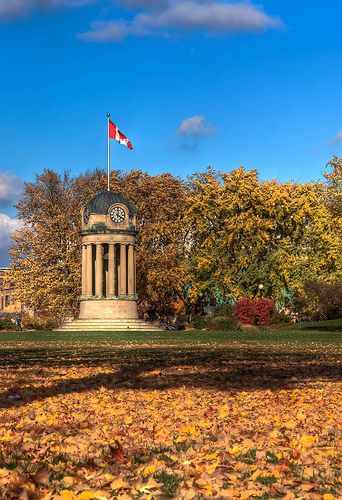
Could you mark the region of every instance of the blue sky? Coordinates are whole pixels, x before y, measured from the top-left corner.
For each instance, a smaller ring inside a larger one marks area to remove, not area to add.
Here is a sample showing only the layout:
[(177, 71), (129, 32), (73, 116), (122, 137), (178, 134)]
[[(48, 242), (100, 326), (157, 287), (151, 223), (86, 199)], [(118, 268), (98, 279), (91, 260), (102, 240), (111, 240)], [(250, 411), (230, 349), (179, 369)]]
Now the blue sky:
[(342, 31), (340, 25), (342, 6), (340, 0), (323, 1), (265, 0), (261, 3), (222, 0), (0, 0), (0, 242), (0, 265), (5, 264), (8, 236), (17, 224), (13, 203), (19, 195), (22, 181), (29, 181), (45, 168), (70, 171), (74, 174), (106, 164), (106, 112), (111, 111), (113, 120), (134, 144), (133, 152), (117, 144), (112, 143), (112, 167), (125, 170), (140, 168), (154, 174), (167, 171), (184, 177), (209, 165), (228, 171), (241, 165), (259, 170), (261, 178), (304, 181), (320, 178), (325, 165), (334, 154), (342, 155)]

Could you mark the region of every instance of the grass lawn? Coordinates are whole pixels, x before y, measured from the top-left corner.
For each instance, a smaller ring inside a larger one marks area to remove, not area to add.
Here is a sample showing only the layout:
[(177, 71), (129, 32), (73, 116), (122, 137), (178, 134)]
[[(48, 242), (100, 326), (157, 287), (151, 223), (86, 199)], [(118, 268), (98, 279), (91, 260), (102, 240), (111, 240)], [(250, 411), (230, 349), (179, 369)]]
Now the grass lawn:
[(65, 498), (69, 499), (132, 498), (285, 498), (289, 500), (297, 498), (331, 500), (342, 496), (340, 475), (342, 378), (341, 361), (342, 320), (294, 325), (282, 329), (253, 332), (114, 332), (26, 332), (0, 333), (0, 498), (12, 499)]

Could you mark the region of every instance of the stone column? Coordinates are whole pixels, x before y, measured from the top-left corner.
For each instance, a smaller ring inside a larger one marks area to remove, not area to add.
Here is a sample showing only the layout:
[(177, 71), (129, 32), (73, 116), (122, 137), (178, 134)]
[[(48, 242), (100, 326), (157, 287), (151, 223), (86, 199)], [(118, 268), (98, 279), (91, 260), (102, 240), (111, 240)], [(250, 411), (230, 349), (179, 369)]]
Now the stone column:
[(125, 295), (127, 294), (126, 285), (126, 245), (124, 244), (120, 244), (120, 295)]
[(96, 244), (96, 261), (95, 282), (95, 295), (98, 297), (102, 297), (103, 287), (103, 245), (101, 244)]
[(128, 249), (128, 295), (134, 295), (134, 246), (129, 244)]
[(86, 268), (86, 294), (88, 297), (92, 296), (92, 244), (87, 244), (86, 247), (86, 261), (87, 259)]
[(86, 245), (82, 244), (82, 296), (85, 296), (87, 292), (87, 286), (86, 282), (87, 276), (87, 249)]
[(133, 257), (134, 275), (134, 284), (133, 286), (134, 292), (135, 297), (137, 293), (136, 283), (137, 285), (136, 272), (136, 248), (134, 244), (133, 249)]
[(114, 244), (109, 243), (108, 260), (108, 295), (109, 297), (113, 297), (115, 293), (115, 248)]

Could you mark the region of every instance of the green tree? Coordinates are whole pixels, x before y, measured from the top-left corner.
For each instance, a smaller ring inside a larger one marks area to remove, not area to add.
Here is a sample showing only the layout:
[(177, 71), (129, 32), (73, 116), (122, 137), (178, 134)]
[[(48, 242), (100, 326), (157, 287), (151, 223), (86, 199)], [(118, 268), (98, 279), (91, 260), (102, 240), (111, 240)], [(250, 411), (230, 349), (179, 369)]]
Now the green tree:
[(192, 293), (195, 297), (199, 293), (205, 291), (238, 297), (262, 294), (280, 299), (284, 291), (291, 291), (300, 288), (307, 277), (313, 278), (330, 276), (337, 271), (339, 239), (334, 230), (329, 213), (324, 203), (322, 188), (319, 184), (307, 184), (281, 183), (274, 181), (260, 182), (256, 171), (240, 168), (229, 173), (220, 174), (210, 169), (206, 172), (193, 176), (191, 180), (191, 192), (185, 214), (185, 218), (191, 229), (192, 246), (190, 260), (190, 270), (192, 277)]

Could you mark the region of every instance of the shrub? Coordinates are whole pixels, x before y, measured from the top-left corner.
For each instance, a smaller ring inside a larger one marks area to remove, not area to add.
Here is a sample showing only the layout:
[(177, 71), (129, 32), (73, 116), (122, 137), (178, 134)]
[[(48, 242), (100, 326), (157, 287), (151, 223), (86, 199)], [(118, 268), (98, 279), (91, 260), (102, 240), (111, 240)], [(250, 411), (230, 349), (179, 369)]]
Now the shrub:
[(229, 304), (225, 304), (216, 310), (214, 316), (208, 317), (207, 322), (207, 328), (213, 330), (226, 331), (238, 328), (237, 327), (236, 319), (233, 315), (232, 306)]
[(23, 320), (23, 329), (28, 330), (47, 331), (52, 330), (58, 326), (58, 322), (50, 318), (41, 318), (25, 317)]
[(12, 331), (17, 329), (15, 323), (12, 322), (10, 318), (11, 317), (0, 317), (0, 331), (5, 331), (10, 330)]
[(197, 316), (193, 318), (191, 325), (194, 329), (198, 330), (202, 330), (207, 328), (207, 323), (206, 318), (199, 316)]
[(308, 320), (311, 321), (321, 320), (338, 319), (342, 318), (342, 282), (333, 283), (333, 284), (313, 280), (309, 280), (304, 285), (303, 293), (298, 293), (294, 298), (292, 308), (297, 313), (302, 321)]
[(293, 315), (291, 315), (290, 311), (280, 310), (275, 310), (273, 315), (272, 318), (272, 324), (275, 325), (280, 325), (287, 324), (293, 322), (295, 322), (294, 319)]
[(14, 313), (7, 313), (4, 312), (0, 314), (0, 331), (17, 331), (18, 329), (15, 321), (13, 321), (15, 318), (16, 314)]
[(241, 323), (246, 324), (255, 324), (255, 316), (256, 312), (255, 301), (246, 297), (246, 298), (239, 300), (234, 304), (233, 309), (233, 314), (236, 319)]
[(210, 316), (195, 316), (192, 321), (191, 326), (197, 330), (205, 330), (228, 331), (237, 328), (237, 324), (236, 320), (233, 315), (232, 310), (232, 306), (228, 304), (222, 306), (215, 311), (214, 315)]
[(194, 316), (190, 325), (192, 327), (197, 330), (209, 330), (226, 331), (238, 328), (235, 318), (233, 317), (231, 305), (227, 304), (220, 307), (215, 310), (214, 314), (208, 315), (202, 315)]
[(228, 331), (234, 329), (238, 328), (237, 327), (236, 321), (234, 319), (228, 318), (221, 316), (215, 316), (211, 318), (208, 318), (207, 323), (207, 329), (211, 330), (222, 331)]
[(275, 309), (275, 305), (273, 300), (265, 298), (256, 301), (256, 320), (255, 324), (258, 325), (266, 325), (270, 324), (273, 318), (274, 313)]
[(275, 310), (275, 306), (273, 300), (264, 298), (260, 299), (255, 299), (245, 298), (236, 302), (233, 307), (233, 315), (240, 323), (245, 324), (258, 325), (262, 326), (270, 324), (274, 314)]

